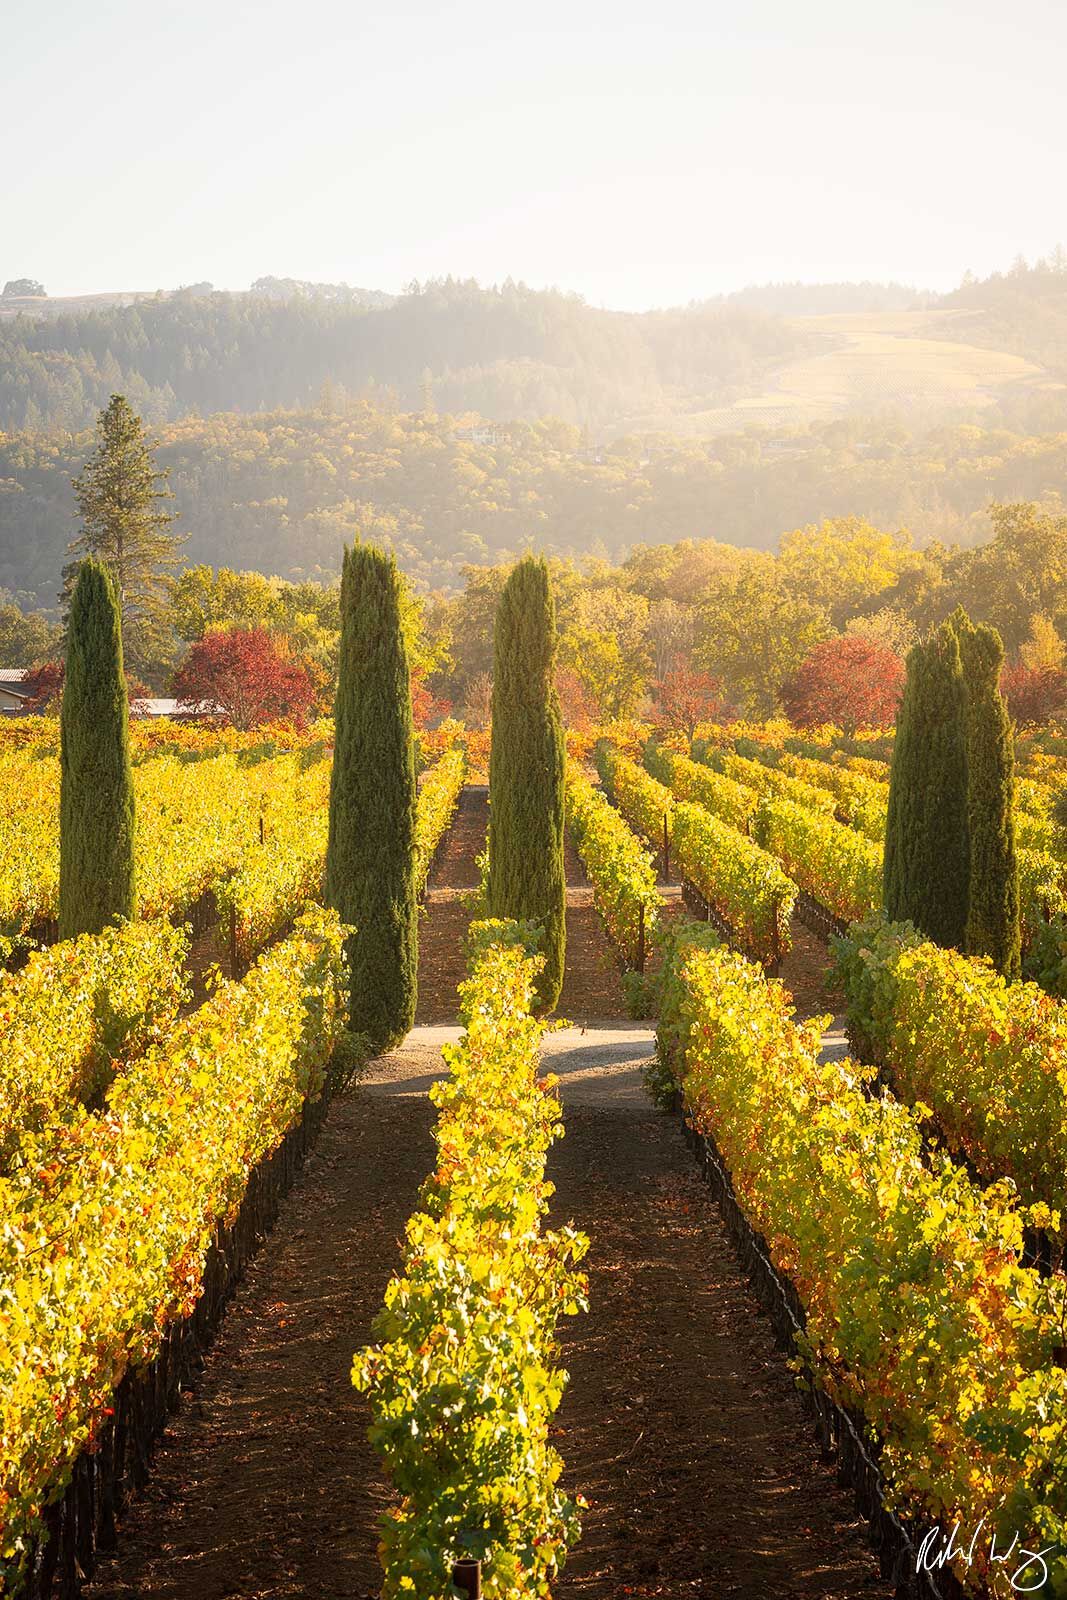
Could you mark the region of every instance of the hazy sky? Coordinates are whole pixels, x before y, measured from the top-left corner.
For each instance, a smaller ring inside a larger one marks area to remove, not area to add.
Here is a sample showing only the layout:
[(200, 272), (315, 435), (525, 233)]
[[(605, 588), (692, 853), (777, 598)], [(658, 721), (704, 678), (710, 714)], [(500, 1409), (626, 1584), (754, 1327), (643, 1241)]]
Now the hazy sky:
[(1063, 104), (1067, 11), (1058, 0), (847, 0), (722, 0), (510, 4), (327, 0), (146, 4), (144, 0), (55, 0), (39, 7), (8, 0), (0, 33), (0, 127), (5, 155), (0, 208), (0, 278), (34, 275), (53, 293), (168, 287), (203, 279), (234, 289), (268, 273), (386, 288), (445, 274), (573, 288), (595, 303), (630, 308), (685, 302), (756, 281), (879, 278), (950, 288), (968, 267), (980, 274), (1067, 241), (1067, 126)]

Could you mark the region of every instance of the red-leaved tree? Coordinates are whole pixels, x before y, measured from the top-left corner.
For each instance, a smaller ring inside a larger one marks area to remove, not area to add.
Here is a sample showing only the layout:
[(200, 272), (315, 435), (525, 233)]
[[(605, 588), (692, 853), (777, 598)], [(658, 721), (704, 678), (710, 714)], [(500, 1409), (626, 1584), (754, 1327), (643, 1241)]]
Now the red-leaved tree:
[(450, 701), (435, 697), (426, 684), (425, 674), (412, 669), (410, 678), (413, 726), (418, 730), (424, 730), (451, 715), (452, 705)]
[(1000, 687), (1012, 719), (1019, 728), (1037, 727), (1063, 716), (1067, 710), (1067, 674), (1063, 669), (1051, 666), (1030, 668), (1018, 661), (1003, 669), (1000, 682)]
[(265, 629), (236, 627), (208, 632), (192, 646), (173, 680), (173, 694), (195, 711), (219, 710), (237, 729), (247, 730), (272, 721), (289, 721), (299, 727), (305, 723), (316, 696), (311, 677), (302, 662), (291, 657)]
[(694, 668), (683, 656), (675, 655), (668, 670), (655, 686), (656, 726), (683, 733), (691, 740), (701, 722), (717, 722), (723, 720), (725, 709), (721, 683), (712, 675)]
[(905, 663), (892, 649), (878, 641), (859, 635), (844, 635), (815, 645), (780, 691), (785, 714), (797, 728), (832, 722), (851, 735), (859, 727), (892, 727), (905, 680)]
[[(28, 709), (33, 712), (58, 712), (61, 701), (65, 676), (65, 662), (53, 659), (42, 662), (28, 670), (20, 685), (21, 691), (30, 697), (27, 702)], [(138, 701), (150, 696), (152, 691), (127, 670), (126, 675), (127, 693), (132, 708)]]
[(579, 732), (588, 732), (602, 720), (602, 713), (596, 697), (572, 668), (557, 668), (555, 681), (563, 724), (566, 729)]
[(20, 691), (28, 696), (27, 707), (31, 712), (41, 712), (58, 709), (61, 699), (65, 673), (63, 661), (49, 660), (35, 666), (28, 671), (19, 686)]

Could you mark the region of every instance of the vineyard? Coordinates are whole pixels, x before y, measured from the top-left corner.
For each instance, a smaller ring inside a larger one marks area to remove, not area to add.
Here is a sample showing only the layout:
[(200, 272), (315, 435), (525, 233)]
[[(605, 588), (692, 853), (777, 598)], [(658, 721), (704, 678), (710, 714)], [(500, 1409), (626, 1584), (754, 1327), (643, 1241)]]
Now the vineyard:
[[(704, 725), (693, 742), (630, 724), (568, 737), (560, 791), (566, 956), (556, 1023), (541, 1001), (546, 959), (535, 920), (502, 915), (488, 861), (485, 744), (458, 731), (421, 749), (405, 869), (417, 910), (418, 1012), (396, 1047), (374, 1055), (355, 1013), (360, 930), (330, 898), (332, 830), (344, 776), (331, 723), (266, 738), (185, 728), (132, 739), (134, 917), (61, 939), (61, 759), (53, 723), (0, 726), (0, 1364), (0, 1571), (5, 1595), (44, 1596), (486, 1596), (872, 1595), (979, 1600), (1017, 1590), (1067, 1596), (1067, 1289), (1063, 1273), (1067, 1151), (1067, 843), (1054, 807), (1067, 759), (1038, 741), (1020, 745), (1013, 791), (1021, 971), (1010, 974), (884, 914), (892, 749), (778, 723)], [(923, 1565), (959, 1528), (970, 1552)]]

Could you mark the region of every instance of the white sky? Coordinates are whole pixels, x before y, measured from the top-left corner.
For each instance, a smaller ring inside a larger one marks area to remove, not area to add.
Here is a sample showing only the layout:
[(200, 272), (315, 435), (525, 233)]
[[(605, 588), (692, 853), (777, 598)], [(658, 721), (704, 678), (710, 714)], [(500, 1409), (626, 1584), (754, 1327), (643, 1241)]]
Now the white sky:
[(0, 27), (0, 278), (38, 276), (52, 294), (165, 287), (206, 279), (236, 289), (267, 273), (396, 290), (411, 279), (451, 274), (573, 288), (594, 303), (633, 309), (684, 302), (759, 281), (878, 278), (948, 289), (969, 267), (980, 275), (1067, 242), (1067, 122), (1063, 110), (1067, 9), (1057, 0), (810, 0), (537, 1), (524, 5), (412, 0), (149, 4), (136, 0), (55, 0), (40, 6), (8, 0)]

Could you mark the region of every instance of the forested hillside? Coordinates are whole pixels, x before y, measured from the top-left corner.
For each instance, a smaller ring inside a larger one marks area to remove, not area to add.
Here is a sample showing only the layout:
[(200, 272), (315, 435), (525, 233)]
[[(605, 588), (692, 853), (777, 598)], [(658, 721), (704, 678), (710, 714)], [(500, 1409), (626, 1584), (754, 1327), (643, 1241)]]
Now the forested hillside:
[(717, 304), (640, 315), (598, 310), (572, 295), (509, 284), (491, 290), (453, 280), (416, 286), (397, 299), (374, 305), (365, 291), (348, 300), (321, 293), (291, 293), (291, 280), (263, 279), (252, 294), (185, 292), (77, 314), (0, 320), (0, 428), (85, 428), (114, 391), (121, 391), (147, 420), (157, 423), (195, 413), (305, 407), (324, 393), (376, 397), (385, 392), (400, 409), (430, 403), (442, 411), (472, 409), (502, 419), (554, 416), (600, 428), (648, 414), (665, 415), (725, 402), (755, 384), (775, 367), (816, 347), (811, 335), (761, 311)]
[(968, 312), (966, 336), (969, 341), (1020, 355), (1040, 363), (1054, 378), (1067, 378), (1067, 253), (1060, 247), (1048, 261), (1040, 261), (1031, 266), (1020, 260), (1010, 270), (979, 281), (968, 277), (957, 290), (942, 299), (943, 306)]
[[(436, 414), (395, 413), (356, 403), (344, 410), (189, 418), (157, 429), (159, 464), (168, 469), (187, 558), (294, 578), (336, 575), (343, 543), (361, 534), (391, 546), (406, 571), (425, 588), (455, 589), (465, 564), (502, 561), (532, 544), (552, 555), (622, 559), (634, 545), (703, 537), (770, 550), (784, 530), (829, 516), (863, 515), (884, 528), (907, 526), (920, 544), (936, 539), (971, 545), (987, 537), (990, 501), (1038, 500), (1056, 509), (1067, 474), (1067, 433), (1038, 437), (961, 425), (914, 433), (896, 425), (838, 421), (783, 435), (736, 435), (697, 440), (623, 438), (601, 449), (587, 446), (579, 429), (557, 422), (476, 428)], [(71, 482), (91, 449), (92, 434), (0, 434), (0, 584), (29, 605), (54, 606), (60, 571), (77, 528)]]
[(597, 309), (574, 295), (511, 283), (491, 288), (453, 279), (410, 285), (404, 295), (282, 278), (260, 277), (246, 293), (215, 292), (207, 283), (152, 296), (100, 295), (71, 301), (15, 298), (0, 304), (0, 429), (80, 431), (118, 390), (152, 424), (226, 411), (252, 413), (365, 400), (388, 409), (477, 413), (500, 422), (557, 418), (589, 429), (595, 439), (657, 429), (703, 436), (763, 422), (775, 426), (867, 413), (960, 422), (991, 406), (1028, 428), (1062, 426), (1067, 418), (1067, 255), (1058, 252), (1050, 262), (1024, 264), (941, 297), (893, 283), (768, 284), (671, 310), (634, 314)]

